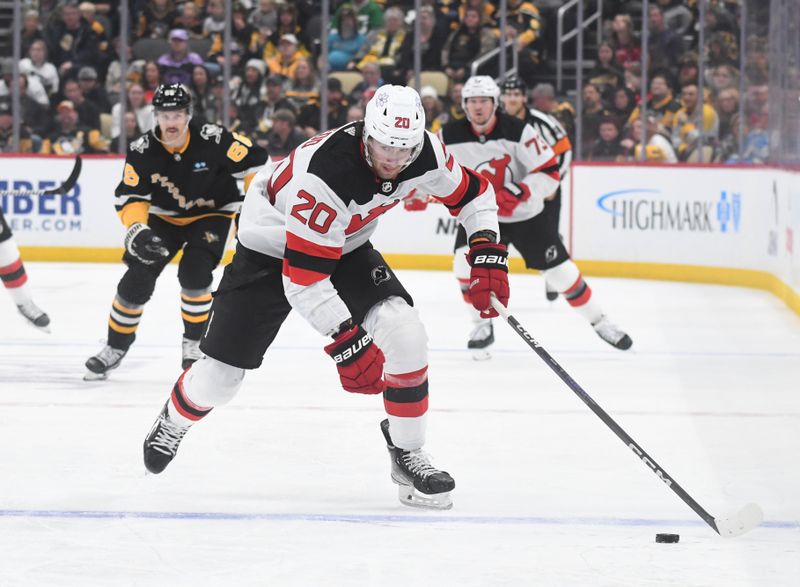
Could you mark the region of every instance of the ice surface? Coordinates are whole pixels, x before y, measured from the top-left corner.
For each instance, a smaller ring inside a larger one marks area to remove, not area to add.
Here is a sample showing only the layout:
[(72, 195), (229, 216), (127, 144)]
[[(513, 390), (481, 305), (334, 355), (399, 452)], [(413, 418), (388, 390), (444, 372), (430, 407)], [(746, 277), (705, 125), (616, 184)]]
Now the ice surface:
[[(399, 505), (379, 427), (383, 412), (381, 398), (350, 395), (339, 388), (334, 366), (321, 348), (326, 342), (297, 316), (291, 315), (259, 371), (249, 373), (240, 394), (190, 431), (171, 467), (161, 476), (144, 475), (140, 445), (180, 372), (181, 328), (176, 267), (168, 266), (145, 312), (136, 344), (107, 382), (83, 382), (84, 361), (102, 347), (109, 308), (123, 265), (27, 263), (37, 301), (53, 318), (50, 336), (27, 327), (4, 292), (0, 304), (0, 586), (237, 585), (649, 586), (792, 586), (800, 584), (800, 388), (800, 319), (769, 293), (745, 289), (689, 284), (589, 278), (597, 299), (635, 341), (627, 354), (609, 347), (561, 300), (548, 304), (540, 276), (512, 275), (511, 311), (582, 387), (708, 511), (719, 517), (753, 500), (765, 510), (766, 522), (745, 536), (723, 541), (651, 473), (507, 326), (498, 321), (492, 361), (474, 363), (465, 347), (469, 326), (454, 278), (445, 272), (398, 272), (416, 300), (430, 337), (430, 418), (428, 450), (457, 479), (450, 512), (422, 512)], [(655, 544), (657, 532), (680, 533), (679, 544)]]

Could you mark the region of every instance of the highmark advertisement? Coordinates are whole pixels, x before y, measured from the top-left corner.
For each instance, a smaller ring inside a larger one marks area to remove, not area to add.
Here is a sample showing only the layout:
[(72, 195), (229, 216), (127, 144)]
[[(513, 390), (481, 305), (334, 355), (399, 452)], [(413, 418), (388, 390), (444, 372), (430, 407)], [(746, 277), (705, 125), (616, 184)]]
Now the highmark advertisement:
[(573, 166), (571, 198), (568, 213), (568, 240), (573, 257), (588, 261), (639, 264), (646, 276), (647, 264), (726, 269), (768, 273), (800, 292), (800, 260), (795, 253), (794, 238), (800, 228), (800, 172), (761, 167), (607, 166), (579, 164)]

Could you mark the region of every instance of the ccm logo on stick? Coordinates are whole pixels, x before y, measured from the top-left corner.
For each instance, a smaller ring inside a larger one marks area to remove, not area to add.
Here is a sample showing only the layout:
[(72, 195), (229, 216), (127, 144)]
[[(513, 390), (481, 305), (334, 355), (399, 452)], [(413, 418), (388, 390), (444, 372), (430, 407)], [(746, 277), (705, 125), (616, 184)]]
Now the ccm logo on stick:
[(366, 334), (340, 353), (333, 356), (334, 361), (337, 363), (343, 362), (351, 358), (360, 351), (372, 341), (370, 334)]
[(475, 257), (474, 264), (496, 264), (507, 265), (508, 262), (506, 256), (496, 255), (489, 255), (483, 254)]
[(643, 453), (634, 443), (629, 443), (629, 447), (648, 467), (652, 469), (661, 480), (668, 486), (672, 486), (672, 480), (667, 477), (661, 470), (657, 469), (654, 463), (646, 456)]

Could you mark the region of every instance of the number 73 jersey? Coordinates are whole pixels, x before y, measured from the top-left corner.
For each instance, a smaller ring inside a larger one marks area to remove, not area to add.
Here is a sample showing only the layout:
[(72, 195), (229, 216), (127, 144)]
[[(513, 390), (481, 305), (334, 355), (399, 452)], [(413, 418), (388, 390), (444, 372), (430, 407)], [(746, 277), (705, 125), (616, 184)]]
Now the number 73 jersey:
[(560, 177), (558, 162), (553, 150), (539, 133), (530, 125), (501, 111), (497, 111), (495, 125), (484, 134), (475, 134), (467, 118), (446, 124), (440, 131), (440, 136), (445, 145), (463, 164), (472, 168), (486, 178), (493, 186), (496, 192), (505, 189), (521, 198), (521, 203), (515, 207), (511, 216), (500, 217), (500, 222), (517, 222), (530, 219), (543, 211), (544, 199), (554, 194), (559, 187)]
[(287, 158), (269, 165), (259, 172), (248, 190), (239, 223), (238, 238), (245, 247), (283, 260), (284, 283), (288, 300), (323, 334), (349, 317), (346, 313), (341, 320), (341, 309), (335, 301), (327, 314), (337, 317), (317, 321), (302, 310), (301, 297), (321, 315), (320, 306), (326, 305), (325, 296), (338, 298), (329, 281), (341, 256), (366, 243), (374, 232), (379, 218), (402, 201), (418, 193), (432, 196), (446, 206), (452, 216), (458, 218), (469, 235), (480, 230), (499, 232), (494, 191), (485, 178), (469, 169), (462, 167), (435, 136), (426, 131), (421, 154), (392, 181), (380, 180), (366, 161), (362, 137), (364, 122), (355, 122), (310, 139), (292, 151)]

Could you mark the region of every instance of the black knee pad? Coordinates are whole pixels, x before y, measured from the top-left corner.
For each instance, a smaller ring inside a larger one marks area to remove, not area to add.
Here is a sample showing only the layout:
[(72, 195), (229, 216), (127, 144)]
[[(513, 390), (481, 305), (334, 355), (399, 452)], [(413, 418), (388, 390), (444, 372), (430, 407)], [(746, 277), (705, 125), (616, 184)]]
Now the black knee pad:
[(119, 283), (117, 291), (119, 296), (131, 303), (139, 305), (144, 305), (151, 297), (154, 291), (157, 278), (157, 274), (154, 273), (146, 267), (140, 264), (132, 264), (123, 276)]
[(217, 266), (220, 260), (215, 254), (207, 249), (188, 246), (184, 248), (182, 257), (179, 264), (178, 275), (179, 283), (183, 289), (198, 290), (202, 290), (211, 286), (213, 279), (212, 272)]

